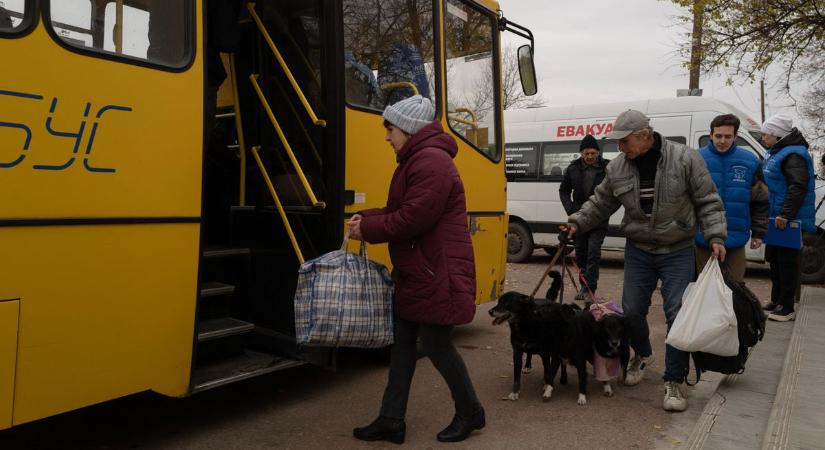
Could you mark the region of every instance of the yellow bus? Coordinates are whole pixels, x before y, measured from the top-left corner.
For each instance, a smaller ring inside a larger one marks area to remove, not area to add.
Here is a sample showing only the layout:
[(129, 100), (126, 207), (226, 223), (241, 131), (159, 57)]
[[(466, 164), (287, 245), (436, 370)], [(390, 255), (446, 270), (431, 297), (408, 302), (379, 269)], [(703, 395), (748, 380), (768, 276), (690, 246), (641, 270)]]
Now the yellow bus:
[[(276, 0), (209, 2), (198, 0), (1, 0), (0, 5), (0, 52), (4, 60), (0, 83), (0, 375), (0, 429), (146, 390), (178, 397), (304, 363), (335, 366), (334, 350), (302, 348), (295, 344), (292, 300), (299, 263), (340, 247), (346, 218), (360, 209), (383, 205), (395, 160), (384, 140), (381, 112), (387, 103), (418, 93), (435, 101), (438, 119), (459, 141), (458, 165), (465, 183), (478, 275), (478, 303), (497, 297), (503, 285), (506, 249), (505, 179), (502, 155), (500, 32), (508, 28), (531, 40), (530, 32), (505, 20), (493, 0)], [(531, 46), (520, 49), (526, 91), (535, 91)], [(375, 246), (369, 255), (388, 264), (386, 246)]]

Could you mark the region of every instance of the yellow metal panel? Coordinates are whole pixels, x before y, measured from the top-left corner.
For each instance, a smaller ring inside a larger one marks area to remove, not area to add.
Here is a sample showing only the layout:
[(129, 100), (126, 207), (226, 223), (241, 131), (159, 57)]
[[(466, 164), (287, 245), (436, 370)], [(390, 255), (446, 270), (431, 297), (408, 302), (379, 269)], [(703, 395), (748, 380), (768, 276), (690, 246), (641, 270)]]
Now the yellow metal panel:
[(470, 226), (476, 261), (476, 302), (481, 303), (496, 300), (501, 293), (501, 289), (505, 273), (505, 266), (503, 262), (502, 245), (506, 235), (506, 221), (504, 216), (474, 216), (470, 215)]
[[(21, 127), (0, 127), (0, 162), (7, 163), (24, 154), (24, 159), (13, 167), (0, 169), (0, 209), (0, 218), (27, 218), (133, 216), (192, 216), (200, 214), (203, 84), (202, 58), (200, 52), (193, 66), (183, 73), (168, 72), (77, 54), (55, 44), (42, 23), (30, 35), (20, 39), (0, 39), (0, 54), (16, 64), (4, 64), (2, 89), (36, 97), (0, 95), (0, 121), (20, 124), (30, 130), (30, 147), (23, 151), (28, 133)], [(47, 130), (49, 125), (53, 132), (80, 134), (80, 139), (54, 135)], [(84, 163), (95, 169), (111, 169), (115, 172), (93, 172)], [(93, 146), (88, 148), (94, 132)], [(88, 104), (88, 117), (83, 117)]]
[(4, 277), (0, 287), (0, 298), (21, 298), (20, 322), (14, 420), (18, 424), (137, 392), (151, 390), (174, 396), (186, 395), (189, 381), (197, 288), (197, 266), (199, 247), (199, 224), (162, 224), (158, 225), (124, 225), (0, 228), (0, 248), (15, 258), (0, 258), (0, 272)]
[(0, 301), (0, 429), (11, 427), (12, 423), (12, 412), (14, 397), (15, 367), (16, 363), (19, 307), (19, 301)]

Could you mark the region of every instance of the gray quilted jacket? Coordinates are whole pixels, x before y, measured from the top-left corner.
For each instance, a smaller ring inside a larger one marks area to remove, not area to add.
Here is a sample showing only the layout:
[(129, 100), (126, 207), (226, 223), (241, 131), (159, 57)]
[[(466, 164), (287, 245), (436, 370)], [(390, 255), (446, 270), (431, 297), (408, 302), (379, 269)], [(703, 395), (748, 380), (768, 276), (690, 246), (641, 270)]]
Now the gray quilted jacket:
[(606, 220), (622, 205), (625, 209), (621, 228), (627, 238), (642, 250), (652, 253), (663, 254), (691, 246), (699, 224), (708, 243), (723, 243), (727, 236), (724, 206), (702, 158), (698, 152), (684, 145), (662, 139), (662, 155), (658, 163), (655, 181), (653, 210), (650, 218), (646, 217), (640, 206), (638, 171), (635, 164), (621, 155), (611, 161), (606, 170), (605, 178), (581, 209), (569, 217), (569, 222), (575, 224), (580, 231), (585, 232)]

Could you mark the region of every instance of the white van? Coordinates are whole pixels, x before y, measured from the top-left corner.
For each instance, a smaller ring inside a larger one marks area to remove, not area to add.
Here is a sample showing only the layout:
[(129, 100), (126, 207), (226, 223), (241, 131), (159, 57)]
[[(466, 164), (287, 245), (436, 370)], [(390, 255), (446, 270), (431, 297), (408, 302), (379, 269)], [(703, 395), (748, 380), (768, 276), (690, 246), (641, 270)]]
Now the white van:
[[(628, 108), (644, 112), (651, 120), (651, 127), (666, 138), (696, 148), (706, 145), (710, 139), (709, 123), (719, 114), (734, 113), (741, 121), (736, 145), (754, 153), (763, 161), (766, 153), (760, 142), (759, 124), (735, 107), (715, 99), (702, 97), (677, 97), (630, 102), (533, 108), (505, 111), (505, 150), (508, 200), (507, 207), (510, 218), (508, 246), (508, 261), (519, 262), (528, 258), (536, 247), (550, 249), (556, 245), (559, 226), (566, 223), (567, 216), (560, 201), (558, 189), (565, 169), (571, 161), (579, 157), (579, 143), (588, 133), (598, 138), (605, 159), (612, 159), (619, 155), (615, 141), (602, 138), (609, 132), (616, 117)], [(807, 247), (803, 249), (802, 278), (805, 283), (825, 282), (825, 239), (816, 239), (824, 233), (820, 227), (818, 235), (805, 236)], [(608, 233), (603, 246), (603, 250), (624, 250), (624, 239), (619, 228), (624, 211), (621, 207), (610, 219)], [(747, 260), (764, 263), (764, 245), (755, 251), (746, 246)], [(825, 212), (817, 210), (817, 224), (825, 222)], [(818, 181), (817, 205), (823, 192)]]

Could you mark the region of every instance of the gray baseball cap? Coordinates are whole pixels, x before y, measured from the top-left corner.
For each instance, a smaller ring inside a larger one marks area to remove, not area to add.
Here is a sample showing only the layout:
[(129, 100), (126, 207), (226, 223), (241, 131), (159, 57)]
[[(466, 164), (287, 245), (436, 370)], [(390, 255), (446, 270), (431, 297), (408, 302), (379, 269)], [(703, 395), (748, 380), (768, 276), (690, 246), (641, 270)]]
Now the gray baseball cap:
[(636, 131), (649, 127), (649, 118), (641, 112), (636, 110), (627, 110), (619, 115), (615, 121), (611, 132), (607, 133), (605, 137), (611, 139), (621, 139)]

